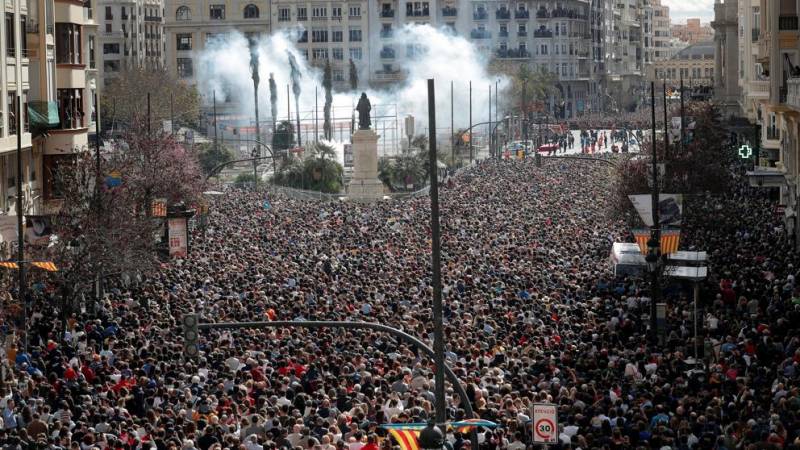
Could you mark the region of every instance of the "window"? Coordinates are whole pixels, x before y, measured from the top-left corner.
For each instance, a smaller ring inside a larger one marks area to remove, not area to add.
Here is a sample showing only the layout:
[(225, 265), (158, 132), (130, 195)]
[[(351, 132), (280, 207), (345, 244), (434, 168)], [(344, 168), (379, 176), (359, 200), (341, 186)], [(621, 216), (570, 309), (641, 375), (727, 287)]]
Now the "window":
[(328, 42), (328, 31), (326, 30), (322, 30), (316, 29), (318, 30), (312, 30), (312, 42)]
[[(14, 18), (14, 14), (6, 12), (5, 15), (6, 41), (7, 52), (7, 56), (11, 57), (15, 57), (16, 52), (15, 35)], [(25, 32), (23, 29), (23, 35)]]
[(548, 53), (548, 46), (545, 44), (541, 44), (541, 55), (547, 55)]
[(105, 26), (105, 32), (108, 33), (112, 33), (112, 24), (110, 23), (106, 23)]
[(176, 43), (178, 51), (186, 51), (192, 49), (192, 34), (186, 33), (180, 33), (176, 35)]
[(113, 20), (112, 7), (110, 6), (106, 6), (105, 9), (105, 19), (108, 20)]
[(89, 39), (89, 48), (90, 68), (93, 68), (92, 69), (96, 68), (95, 46), (95, 36), (90, 34)]
[(334, 60), (342, 61), (343, 59), (343, 49), (341, 48), (336, 48), (332, 49), (332, 56)]
[(114, 44), (105, 43), (107, 44), (103, 44), (103, 54), (119, 54), (120, 52), (120, 47), (118, 43), (112, 43)]
[(430, 15), (429, 2), (406, 2), (407, 17), (408, 16), (426, 17)]
[(315, 60), (327, 60), (328, 58), (328, 49), (326, 48), (314, 48), (312, 52), (313, 58)]
[(340, 7), (332, 7), (331, 16), (332, 18), (337, 19), (341, 19), (342, 15), (342, 8)]
[(362, 32), (360, 28), (356, 27), (351, 27), (349, 30), (349, 41), (352, 42), (361, 42), (362, 38)]
[(339, 69), (336, 69), (332, 71), (333, 81), (337, 82), (341, 82), (344, 81), (344, 74), (343, 70)]
[(315, 19), (323, 19), (327, 18), (327, 8), (325, 7), (313, 7), (312, 10), (312, 18)]
[(287, 7), (282, 7), (278, 9), (278, 21), (281, 22), (289, 21), (291, 20), (291, 16), (290, 9)]
[(352, 18), (360, 18), (361, 16), (361, 11), (360, 6), (350, 6), (349, 9), (349, 17)]
[(17, 110), (16, 97), (16, 91), (9, 90), (7, 94), (8, 118), (8, 124), (9, 136), (17, 134), (17, 129), (16, 114)]
[(334, 42), (343, 42), (343, 31), (341, 30), (333, 30), (332, 33), (332, 37), (331, 41)]
[(82, 128), (84, 115), (83, 110), (82, 89), (58, 89), (59, 116), (61, 120), (61, 129), (71, 129)]
[(300, 52), (302, 56), (306, 61), (309, 60), (309, 56), (308, 49), (301, 49)]
[(362, 58), (362, 50), (359, 46), (359, 48), (351, 48), (349, 49), (349, 53), (350, 59), (354, 60), (361, 60)]
[(297, 7), (297, 20), (300, 21), (305, 21), (308, 19), (307, 12), (307, 8), (305, 7)]
[(26, 24), (27, 22), (27, 18), (25, 15), (21, 15), (20, 22), (21, 28), (20, 26), (21, 40), (20, 47), (23, 57), (28, 57), (27, 48), (27, 28)]
[(193, 76), (193, 67), (191, 58), (177, 58), (177, 75), (181, 78), (189, 78)]
[(56, 23), (56, 64), (73, 64), (77, 65), (82, 64), (81, 53), (81, 26), (77, 24), (67, 23)]
[(107, 72), (118, 72), (120, 69), (120, 62), (116, 60), (105, 60), (103, 66), (104, 64), (104, 71)]
[(182, 6), (177, 9), (176, 14), (176, 20), (179, 21), (187, 21), (191, 20), (191, 13), (190, 9), (186, 6)]
[(225, 5), (209, 5), (209, 18), (212, 20), (225, 20)]
[(248, 4), (244, 9), (244, 13), (243, 14), (245, 19), (254, 19), (259, 18), (259, 10), (257, 6), (252, 4)]

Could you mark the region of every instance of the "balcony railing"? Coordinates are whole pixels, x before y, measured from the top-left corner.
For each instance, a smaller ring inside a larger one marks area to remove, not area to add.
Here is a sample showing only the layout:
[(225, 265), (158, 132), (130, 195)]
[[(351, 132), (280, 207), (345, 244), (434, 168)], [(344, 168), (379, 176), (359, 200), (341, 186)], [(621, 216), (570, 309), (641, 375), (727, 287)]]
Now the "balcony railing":
[(798, 30), (798, 16), (790, 16), (779, 16), (779, 31), (794, 31)]
[(502, 30), (498, 32), (498, 37), (502, 38), (506, 38), (509, 36), (509, 32), (506, 30)]
[(550, 16), (550, 14), (546, 9), (542, 8), (541, 8), (536, 11), (536, 18), (542, 19), (545, 18), (549, 18)]
[(490, 32), (486, 30), (472, 30), (469, 36), (473, 39), (491, 39), (491, 32)]
[(407, 12), (406, 16), (409, 17), (429, 17), (430, 15), (429, 10), (425, 9), (421, 10), (407, 10)]
[(395, 14), (395, 11), (393, 10), (382, 10), (380, 13), (380, 17), (383, 18), (393, 18)]
[(157, 16), (145, 16), (145, 21), (156, 22), (161, 22), (162, 18)]
[(473, 13), (473, 19), (476, 20), (487, 20), (489, 15), (488, 16), (488, 12), (485, 10), (478, 10)]
[(497, 58), (504, 59), (516, 59), (529, 58), (531, 55), (531, 53), (524, 49), (497, 49), (496, 54)]
[(551, 30), (543, 29), (539, 29), (534, 31), (534, 37), (541, 38), (551, 38), (553, 37), (553, 33)]
[(380, 37), (383, 38), (389, 38), (393, 37), (394, 33), (393, 30), (381, 30), (380, 33)]
[(525, 30), (519, 30), (517, 34), (518, 37), (527, 37), (528, 35), (527, 31)]
[(496, 12), (496, 19), (501, 20), (507, 20), (511, 18), (511, 12), (507, 9), (498, 9)]
[(380, 58), (383, 59), (394, 59), (395, 57), (395, 51), (392, 49), (383, 49), (380, 53)]
[(786, 104), (796, 109), (800, 110), (800, 78), (789, 78), (787, 81), (787, 95)]
[(451, 7), (444, 7), (442, 10), (442, 15), (445, 17), (453, 17), (457, 16), (457, 8)]
[(551, 13), (551, 17), (556, 18), (564, 18), (584, 20), (588, 17), (587, 16), (579, 13), (578, 11), (572, 9), (556, 8)]
[(515, 11), (514, 15), (515, 19), (529, 19), (530, 17), (530, 12), (527, 10), (515, 10)]

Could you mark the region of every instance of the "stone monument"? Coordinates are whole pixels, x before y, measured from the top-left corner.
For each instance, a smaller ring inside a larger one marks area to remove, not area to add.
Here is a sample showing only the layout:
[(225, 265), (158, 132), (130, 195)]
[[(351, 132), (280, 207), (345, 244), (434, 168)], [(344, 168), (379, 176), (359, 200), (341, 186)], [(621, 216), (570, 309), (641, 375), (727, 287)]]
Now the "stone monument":
[(359, 115), (358, 128), (352, 136), (353, 164), (353, 173), (347, 189), (348, 197), (353, 200), (364, 201), (374, 201), (382, 199), (384, 194), (384, 185), (378, 178), (378, 165), (377, 144), (379, 136), (370, 129), (371, 123), (370, 115), (371, 105), (365, 93), (362, 93), (356, 108)]

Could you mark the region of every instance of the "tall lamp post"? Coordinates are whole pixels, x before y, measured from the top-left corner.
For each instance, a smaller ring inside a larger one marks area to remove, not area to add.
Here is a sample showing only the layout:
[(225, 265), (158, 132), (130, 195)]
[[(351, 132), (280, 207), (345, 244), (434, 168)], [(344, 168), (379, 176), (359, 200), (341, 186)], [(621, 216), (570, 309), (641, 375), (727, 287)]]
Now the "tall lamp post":
[[(259, 61), (258, 50), (254, 42), (251, 42), (250, 51), (250, 66), (254, 89), (255, 126), (256, 136), (257, 143), (261, 140), (260, 135), (259, 113), (258, 106), (258, 88), (260, 80), (259, 73)], [(260, 148), (257, 146), (252, 150), (253, 162), (254, 190), (257, 189), (258, 184), (257, 173), (257, 160), (255, 159), (261, 156)]]
[(656, 305), (660, 296), (659, 276), (660, 260), (660, 233), (659, 206), (658, 167), (656, 141), (655, 85), (655, 83), (651, 81), (651, 93), (652, 149), (652, 177), (653, 185), (651, 193), (652, 197), (652, 226), (650, 232), (650, 238), (647, 243), (648, 251), (646, 258), (647, 267), (651, 277), (651, 292), (650, 315), (651, 341), (653, 345), (657, 345), (658, 339), (657, 320), (656, 315), (657, 309)]

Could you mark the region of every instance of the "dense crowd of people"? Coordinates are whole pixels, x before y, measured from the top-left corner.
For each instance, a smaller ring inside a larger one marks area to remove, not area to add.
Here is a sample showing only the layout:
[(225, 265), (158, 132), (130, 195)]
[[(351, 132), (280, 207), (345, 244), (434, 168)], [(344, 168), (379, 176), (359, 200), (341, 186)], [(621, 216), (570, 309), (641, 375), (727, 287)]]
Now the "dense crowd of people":
[[(282, 329), (202, 332), (199, 358), (184, 357), (179, 319), (187, 312), (198, 312), (204, 322), (279, 320), (364, 320), (394, 326), (427, 342), (432, 342), (429, 207), (427, 198), (369, 204), (299, 201), (276, 195), (232, 190), (212, 202), (207, 228), (194, 230), (190, 258), (171, 262), (156, 276), (126, 286), (113, 286), (102, 303), (70, 316), (63, 336), (57, 325), (58, 304), (43, 296), (33, 299), (28, 354), (12, 343), (0, 393), (0, 446), (11, 449), (304, 450), (372, 450), (397, 446), (379, 426), (386, 423), (427, 421), (433, 417), (434, 363), (421, 352), (378, 331)], [(604, 163), (546, 160), (541, 169), (531, 161), (484, 161), (458, 174), (441, 192), (446, 359), (468, 391), (464, 400), (447, 385), (448, 421), (464, 419), (467, 400), (478, 417), (499, 423), (500, 428), (479, 430), (479, 446), (485, 450), (531, 448), (530, 409), (534, 402), (555, 403), (559, 412), (559, 449), (739, 449), (800, 448), (800, 335), (800, 299), (795, 282), (799, 260), (764, 195), (750, 189), (734, 169), (736, 191), (724, 197), (698, 197), (688, 205), (683, 247), (709, 250), (711, 275), (702, 289), (701, 355), (693, 355), (690, 298), (685, 286), (668, 285), (668, 336), (662, 347), (647, 344), (648, 287), (638, 278), (613, 278), (608, 256), (613, 241), (631, 240), (623, 222), (608, 212), (613, 173)], [(472, 448), (465, 436), (453, 431), (447, 435), (454, 450)], [(9, 343), (15, 341), (14, 327), (0, 323)]]

